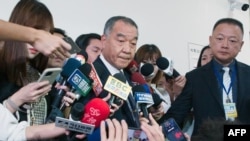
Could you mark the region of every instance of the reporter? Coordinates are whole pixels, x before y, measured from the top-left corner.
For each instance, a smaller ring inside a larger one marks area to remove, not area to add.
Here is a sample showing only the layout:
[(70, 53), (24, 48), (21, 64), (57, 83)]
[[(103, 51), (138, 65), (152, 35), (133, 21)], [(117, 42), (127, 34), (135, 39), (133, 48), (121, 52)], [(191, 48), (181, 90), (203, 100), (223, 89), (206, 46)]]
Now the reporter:
[(47, 56), (53, 53), (55, 53), (58, 57), (62, 58), (66, 57), (70, 57), (68, 50), (72, 49), (71, 48), (71, 46), (59, 37), (54, 36), (50, 33), (43, 30), (39, 30), (34, 28), (16, 24), (0, 20), (0, 40), (12, 40), (25, 42), (29, 43), (40, 52), (45, 55)]
[(65, 133), (65, 129), (56, 127), (54, 123), (50, 124), (34, 126), (29, 126), (27, 122), (23, 121), (19, 123), (18, 123), (17, 119), (5, 108), (4, 108), (2, 104), (0, 104), (0, 118), (2, 122), (2, 124), (0, 127), (1, 134), (0, 135), (0, 140), (9, 140), (13, 141), (18, 140), (18, 141), (27, 140), (47, 139), (50, 138), (55, 137), (57, 136)]

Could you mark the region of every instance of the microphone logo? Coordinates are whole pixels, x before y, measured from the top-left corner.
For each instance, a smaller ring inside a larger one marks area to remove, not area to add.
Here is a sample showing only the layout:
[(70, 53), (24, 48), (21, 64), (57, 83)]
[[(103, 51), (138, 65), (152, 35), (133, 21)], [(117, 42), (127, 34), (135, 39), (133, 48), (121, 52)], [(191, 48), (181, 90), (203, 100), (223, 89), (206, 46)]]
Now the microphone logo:
[(90, 114), (93, 116), (100, 116), (100, 110), (98, 109), (93, 108), (95, 107), (91, 107), (90, 110)]
[(108, 79), (105, 84), (104, 89), (120, 98), (124, 100), (127, 100), (128, 96), (131, 91), (131, 86), (127, 85), (129, 84), (124, 83), (121, 81), (112, 76), (109, 76)]
[(89, 92), (91, 89), (90, 80), (83, 74), (82, 74), (80, 70), (76, 69), (68, 79), (68, 83), (70, 83), (81, 95), (86, 96)]
[(102, 86), (103, 87), (102, 83), (99, 78), (94, 67), (92, 63), (90, 64), (92, 69), (91, 70), (89, 76), (93, 81), (93, 85), (92, 83), (93, 87), (93, 90), (96, 96), (98, 96), (103, 90)]

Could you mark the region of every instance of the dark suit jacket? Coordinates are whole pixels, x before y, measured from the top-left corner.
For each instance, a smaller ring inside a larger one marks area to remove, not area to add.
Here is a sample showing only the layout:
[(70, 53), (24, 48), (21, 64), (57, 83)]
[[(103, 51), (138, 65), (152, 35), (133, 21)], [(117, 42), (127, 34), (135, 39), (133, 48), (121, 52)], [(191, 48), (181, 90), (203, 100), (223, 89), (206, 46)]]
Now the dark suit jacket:
[[(197, 133), (198, 126), (202, 123), (202, 120), (209, 118), (213, 119), (216, 118), (225, 118), (225, 116), (222, 99), (222, 93), (216, 77), (213, 70), (213, 61), (200, 68), (191, 71), (186, 74), (187, 81), (185, 86), (181, 94), (177, 97), (176, 101), (172, 103), (172, 105), (168, 111), (159, 121), (160, 124), (170, 117), (174, 117), (174, 118), (180, 126), (182, 126), (184, 119), (189, 111), (193, 107), (195, 121), (193, 135)], [(250, 105), (250, 67), (247, 65), (236, 61), (237, 77), (237, 99), (236, 106), (238, 115), (238, 119), (240, 122), (250, 124), (250, 111), (249, 113)]]
[[(132, 113), (130, 113), (128, 108), (128, 104), (125, 100), (124, 103), (117, 112), (116, 110), (115, 114), (110, 118), (115, 118), (120, 121), (121, 119), (125, 119), (129, 127), (138, 127), (134, 120), (133, 121)], [(93, 64), (100, 79), (104, 86), (108, 78), (111, 74), (108, 69), (104, 64), (99, 57), (98, 57), (94, 63)], [(130, 75), (125, 71), (124, 70), (124, 74), (129, 84), (132, 85), (131, 82)], [(104, 90), (100, 93), (99, 97), (101, 97), (102, 98), (107, 96), (108, 92), (105, 90)], [(130, 94), (130, 100), (134, 100), (133, 97), (132, 99)], [(131, 105), (133, 109), (134, 107), (135, 109), (135, 105)], [(134, 108), (133, 110), (135, 110)]]

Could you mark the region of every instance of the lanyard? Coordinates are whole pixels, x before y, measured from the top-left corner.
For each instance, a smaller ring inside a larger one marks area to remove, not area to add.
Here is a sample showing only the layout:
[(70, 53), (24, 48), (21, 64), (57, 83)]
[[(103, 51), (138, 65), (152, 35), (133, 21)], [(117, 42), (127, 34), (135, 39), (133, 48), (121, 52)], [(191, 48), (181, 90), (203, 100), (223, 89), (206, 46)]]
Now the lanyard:
[(231, 81), (230, 85), (227, 91), (227, 89), (226, 89), (223, 83), (223, 75), (220, 76), (219, 73), (219, 71), (215, 69), (215, 68), (214, 66), (214, 71), (217, 78), (220, 84), (223, 88), (223, 89), (227, 95), (228, 96), (231, 90), (236, 77), (236, 72), (234, 71), (232, 71), (232, 77), (231, 76), (230, 74), (231, 79), (232, 78)]

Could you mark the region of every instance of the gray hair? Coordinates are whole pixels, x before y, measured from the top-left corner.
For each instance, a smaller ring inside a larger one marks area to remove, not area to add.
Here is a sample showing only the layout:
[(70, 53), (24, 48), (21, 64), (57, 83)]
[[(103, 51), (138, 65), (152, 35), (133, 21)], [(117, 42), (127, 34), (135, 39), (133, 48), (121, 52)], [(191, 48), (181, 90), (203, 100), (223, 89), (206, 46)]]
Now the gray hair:
[(114, 16), (110, 18), (106, 21), (104, 29), (103, 34), (107, 36), (108, 35), (109, 35), (112, 30), (114, 25), (117, 21), (121, 21), (125, 23), (129, 24), (133, 26), (137, 29), (138, 29), (138, 27), (136, 23), (130, 18), (123, 16)]

